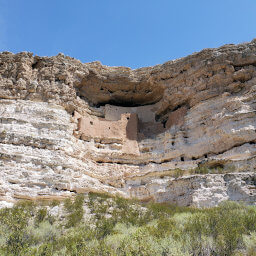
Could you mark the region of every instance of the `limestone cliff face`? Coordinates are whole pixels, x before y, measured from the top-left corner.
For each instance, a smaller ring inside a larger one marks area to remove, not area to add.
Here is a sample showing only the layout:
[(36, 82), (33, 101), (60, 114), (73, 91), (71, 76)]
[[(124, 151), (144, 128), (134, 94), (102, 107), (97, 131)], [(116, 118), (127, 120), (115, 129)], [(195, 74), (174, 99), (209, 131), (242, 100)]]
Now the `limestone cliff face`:
[(91, 191), (117, 193), (126, 197), (134, 197), (144, 200), (151, 200), (204, 207), (213, 206), (224, 200), (244, 201), (251, 204), (256, 204), (256, 68), (256, 40), (252, 42), (238, 45), (226, 45), (217, 49), (207, 49), (183, 58), (152, 67), (133, 70), (123, 67), (106, 67), (97, 62), (84, 63), (61, 54), (54, 57), (39, 57), (27, 52), (16, 54), (4, 52), (0, 55), (0, 200), (12, 202), (19, 198), (40, 199), (64, 198), (76, 192), (83, 193)]

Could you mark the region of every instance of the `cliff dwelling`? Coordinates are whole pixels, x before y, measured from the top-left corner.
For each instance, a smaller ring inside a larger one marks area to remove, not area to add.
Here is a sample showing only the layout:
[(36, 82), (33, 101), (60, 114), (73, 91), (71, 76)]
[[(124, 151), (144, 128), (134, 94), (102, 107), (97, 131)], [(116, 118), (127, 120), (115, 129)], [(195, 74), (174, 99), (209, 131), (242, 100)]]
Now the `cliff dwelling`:
[(77, 122), (76, 136), (85, 141), (93, 141), (101, 144), (98, 144), (98, 148), (105, 148), (101, 145), (108, 144), (112, 150), (121, 150), (123, 154), (139, 155), (140, 154), (138, 142), (139, 141), (163, 132), (175, 125), (182, 125), (187, 111), (186, 107), (182, 107), (168, 114), (167, 118), (163, 121), (156, 121), (156, 104), (134, 107), (124, 107), (107, 104), (100, 108), (105, 117), (100, 117), (88, 115), (83, 116), (76, 112), (75, 111), (74, 117)]

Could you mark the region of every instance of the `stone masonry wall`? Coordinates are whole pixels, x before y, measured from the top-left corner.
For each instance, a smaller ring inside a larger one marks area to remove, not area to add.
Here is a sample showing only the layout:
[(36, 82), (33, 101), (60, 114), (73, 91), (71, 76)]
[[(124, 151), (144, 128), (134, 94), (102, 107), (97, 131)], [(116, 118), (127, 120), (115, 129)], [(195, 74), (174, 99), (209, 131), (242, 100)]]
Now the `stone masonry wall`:
[(82, 139), (86, 141), (94, 140), (99, 142), (103, 144), (119, 144), (122, 153), (127, 154), (138, 154), (137, 136), (138, 132), (138, 121), (137, 114), (132, 113), (122, 114), (120, 120), (116, 121), (109, 121), (103, 118), (93, 117), (89, 115), (82, 116), (76, 112), (75, 113), (74, 117), (77, 121), (77, 127), (76, 134)]

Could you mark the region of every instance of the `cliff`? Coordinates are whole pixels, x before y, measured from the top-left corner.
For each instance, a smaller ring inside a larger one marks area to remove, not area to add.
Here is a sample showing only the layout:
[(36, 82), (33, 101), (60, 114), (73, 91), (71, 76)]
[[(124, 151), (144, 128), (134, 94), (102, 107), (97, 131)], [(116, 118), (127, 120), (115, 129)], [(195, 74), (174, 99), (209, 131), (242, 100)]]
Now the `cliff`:
[(250, 204), (256, 204), (256, 143), (256, 39), (251, 42), (238, 45), (225, 45), (216, 49), (207, 49), (189, 56), (152, 67), (142, 68), (134, 70), (124, 67), (107, 67), (98, 62), (84, 63), (61, 54), (53, 57), (39, 57), (27, 52), (15, 54), (4, 52), (0, 54), (0, 201), (5, 202), (13, 202), (18, 199), (62, 199), (75, 193), (98, 192), (106, 192), (127, 197), (134, 197), (146, 201), (150, 200), (203, 207), (213, 206), (224, 200), (244, 201)]

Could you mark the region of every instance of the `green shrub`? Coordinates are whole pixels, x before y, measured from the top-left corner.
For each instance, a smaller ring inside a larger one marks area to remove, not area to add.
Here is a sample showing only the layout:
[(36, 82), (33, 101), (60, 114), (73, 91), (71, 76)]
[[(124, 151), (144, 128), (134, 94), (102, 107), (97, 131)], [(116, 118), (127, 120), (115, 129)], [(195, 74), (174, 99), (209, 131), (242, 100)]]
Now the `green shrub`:
[(38, 224), (45, 220), (45, 219), (47, 216), (47, 209), (45, 208), (41, 208), (37, 211), (35, 220), (36, 224)]
[(241, 255), (255, 256), (256, 246), (256, 207), (230, 202), (221, 203), (218, 207), (207, 209), (198, 209), (158, 203), (143, 204), (133, 200), (129, 200), (117, 197), (98, 196), (94, 194), (89, 197), (89, 206), (93, 215), (90, 219), (84, 221), (83, 214), (84, 195), (79, 195), (72, 199), (65, 200), (64, 206), (66, 217), (59, 216), (52, 222), (46, 207), (27, 202), (21, 202), (12, 208), (0, 210), (0, 255), (39, 256), (47, 255), (52, 256), (62, 255), (71, 256), (96, 255), (109, 255), (113, 256), (126, 255), (154, 255), (158, 256), (169, 255), (177, 256), (200, 255), (236, 256)]
[(2, 229), (5, 230), (5, 233), (0, 234), (5, 237), (5, 243), (1, 249), (4, 255), (21, 255), (19, 254), (28, 251), (29, 243), (30, 239), (26, 229), (29, 223), (29, 219), (33, 216), (34, 212), (33, 208), (34, 204), (30, 202), (20, 202), (12, 208), (8, 208), (0, 210), (0, 224)]
[(203, 166), (204, 167), (198, 167), (190, 171), (191, 174), (207, 174), (211, 172), (212, 171), (208, 168)]
[(182, 176), (183, 176), (184, 172), (184, 170), (182, 170), (178, 168), (174, 170), (172, 170), (172, 177), (176, 178), (176, 179)]
[(244, 235), (243, 237), (243, 241), (245, 245), (246, 255), (251, 256), (256, 256), (256, 232), (253, 232), (248, 235)]
[(84, 199), (84, 195), (80, 194), (78, 194), (75, 198), (74, 202), (69, 199), (65, 200), (64, 205), (65, 208), (68, 213), (67, 218), (66, 216), (67, 221), (66, 226), (67, 228), (72, 227), (76, 225), (82, 221), (84, 213), (83, 207)]
[(58, 205), (60, 205), (60, 201), (58, 200), (53, 200), (52, 202), (51, 200), (50, 207), (60, 206)]

